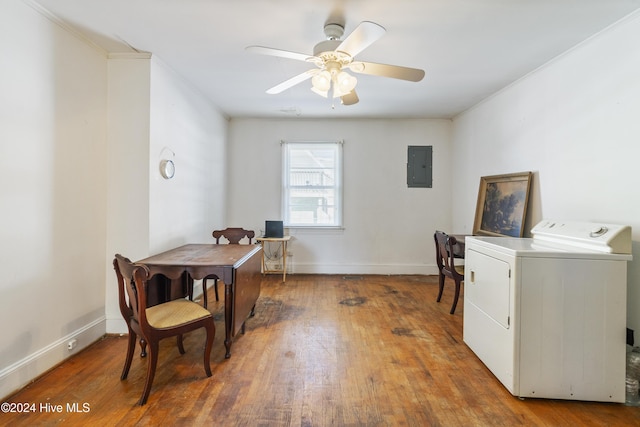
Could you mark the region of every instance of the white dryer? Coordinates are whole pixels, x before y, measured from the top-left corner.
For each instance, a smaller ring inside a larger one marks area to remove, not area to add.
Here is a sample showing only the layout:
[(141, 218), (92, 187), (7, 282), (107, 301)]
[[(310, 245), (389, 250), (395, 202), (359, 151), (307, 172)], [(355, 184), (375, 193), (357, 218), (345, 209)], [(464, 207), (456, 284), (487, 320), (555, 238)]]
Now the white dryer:
[(631, 228), (627, 226), (581, 222), (543, 221), (532, 229), (533, 238), (489, 237), (466, 237), (463, 336), (464, 341), (514, 396), (614, 402), (625, 402), (627, 262), (631, 260)]

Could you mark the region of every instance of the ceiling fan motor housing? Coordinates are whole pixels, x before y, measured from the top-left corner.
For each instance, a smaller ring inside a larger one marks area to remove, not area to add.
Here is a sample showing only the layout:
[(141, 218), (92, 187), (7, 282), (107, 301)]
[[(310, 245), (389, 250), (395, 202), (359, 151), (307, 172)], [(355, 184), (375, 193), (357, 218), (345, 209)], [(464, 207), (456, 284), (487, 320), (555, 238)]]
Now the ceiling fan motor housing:
[(314, 56), (321, 56), (322, 53), (335, 51), (334, 50), (341, 44), (341, 40), (325, 40), (315, 45), (313, 53)]
[(326, 24), (324, 28), (324, 32), (328, 40), (337, 40), (341, 38), (343, 36), (344, 32), (344, 28), (342, 25), (334, 23), (328, 23), (330, 24)]
[(339, 39), (343, 36), (344, 32), (344, 28), (342, 25), (333, 23), (325, 24), (324, 31), (327, 40), (321, 42), (315, 45), (313, 52), (314, 56), (321, 56), (322, 53), (334, 51), (341, 43)]

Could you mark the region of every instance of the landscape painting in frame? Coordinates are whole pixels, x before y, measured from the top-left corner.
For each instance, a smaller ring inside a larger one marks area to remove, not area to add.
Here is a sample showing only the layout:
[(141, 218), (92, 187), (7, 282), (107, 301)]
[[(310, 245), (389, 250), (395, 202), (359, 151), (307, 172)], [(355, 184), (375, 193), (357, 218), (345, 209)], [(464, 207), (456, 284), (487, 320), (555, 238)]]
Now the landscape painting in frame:
[(519, 173), (481, 177), (473, 231), (474, 235), (517, 237), (523, 236), (531, 178), (532, 172)]

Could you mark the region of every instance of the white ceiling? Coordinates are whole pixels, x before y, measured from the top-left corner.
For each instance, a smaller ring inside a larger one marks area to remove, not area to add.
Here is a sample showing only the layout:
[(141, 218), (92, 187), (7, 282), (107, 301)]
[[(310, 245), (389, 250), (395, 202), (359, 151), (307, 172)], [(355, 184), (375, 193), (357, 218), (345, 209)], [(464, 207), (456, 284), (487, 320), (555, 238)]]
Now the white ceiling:
[[(640, 0), (299, 0), (24, 0), (39, 5), (110, 52), (144, 51), (153, 53), (203, 92), (222, 112), (231, 117), (407, 117), (451, 118), (609, 26), (640, 7)], [(344, 21), (346, 37), (362, 20), (373, 21), (385, 27), (388, 33), (358, 55), (356, 59), (425, 69), (426, 77), (419, 83), (358, 74), (359, 103), (351, 106), (335, 105), (310, 91), (310, 82), (306, 81), (278, 95), (265, 94), (265, 90), (313, 66), (304, 62), (247, 53), (245, 46), (258, 45), (311, 54), (314, 45), (324, 39), (323, 24), (336, 19)]]

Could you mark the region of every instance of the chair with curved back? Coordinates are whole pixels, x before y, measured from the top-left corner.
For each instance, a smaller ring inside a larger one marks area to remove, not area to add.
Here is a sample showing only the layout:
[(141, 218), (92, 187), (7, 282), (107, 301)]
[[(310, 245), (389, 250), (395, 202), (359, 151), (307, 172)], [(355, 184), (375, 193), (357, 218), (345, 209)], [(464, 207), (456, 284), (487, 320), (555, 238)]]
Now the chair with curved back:
[(132, 263), (129, 259), (117, 253), (113, 262), (118, 281), (118, 289), (120, 310), (127, 324), (129, 333), (127, 354), (120, 380), (126, 379), (130, 368), (138, 336), (149, 346), (147, 374), (143, 391), (138, 404), (143, 406), (148, 399), (155, 374), (158, 359), (159, 341), (168, 337), (176, 336), (178, 348), (181, 354), (185, 353), (183, 342), (183, 334), (201, 328), (206, 328), (206, 341), (204, 349), (204, 368), (207, 376), (211, 377), (210, 358), (215, 332), (214, 318), (210, 312), (195, 302), (184, 299), (177, 299), (149, 307), (147, 303), (147, 290), (149, 283), (149, 271), (145, 265)]
[[(237, 227), (233, 227), (222, 230), (214, 230), (211, 235), (216, 239), (216, 244), (220, 244), (220, 239), (223, 238), (227, 240), (229, 244), (240, 244), (241, 239), (248, 238), (248, 244), (252, 244), (252, 240), (255, 236), (255, 232), (252, 230), (247, 230)], [(218, 286), (218, 276), (208, 276), (202, 279), (203, 289), (203, 298), (204, 302), (203, 304), (206, 309), (207, 305), (207, 288), (206, 283), (207, 279), (214, 279), (214, 288), (216, 301), (219, 301)]]
[(436, 252), (436, 260), (439, 272), (439, 290), (436, 302), (440, 302), (444, 289), (445, 277), (451, 278), (455, 283), (455, 293), (451, 309), (449, 314), (454, 314), (456, 308), (460, 293), (461, 284), (464, 280), (464, 265), (455, 265), (454, 248), (458, 243), (455, 237), (448, 235), (441, 231), (436, 231), (434, 237)]

